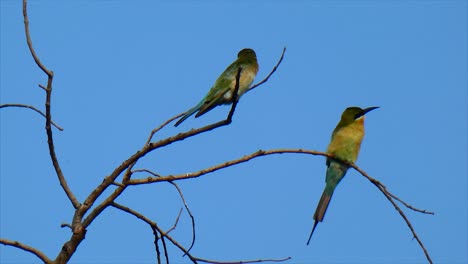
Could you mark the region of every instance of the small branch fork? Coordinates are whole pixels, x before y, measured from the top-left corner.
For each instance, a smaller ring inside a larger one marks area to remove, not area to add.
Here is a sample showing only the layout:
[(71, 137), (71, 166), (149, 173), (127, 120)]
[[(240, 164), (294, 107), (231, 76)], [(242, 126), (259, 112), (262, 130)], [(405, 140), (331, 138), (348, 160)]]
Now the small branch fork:
[[(216, 263), (235, 264), (248, 263), (271, 262), (279, 262), (286, 261), (292, 258), (291, 257), (280, 259), (262, 259), (254, 260), (232, 261), (226, 262), (214, 260), (205, 259), (196, 257), (189, 252), (189, 249), (186, 249), (180, 244), (174, 238), (169, 235), (169, 232), (174, 229), (177, 224), (177, 220), (173, 227), (168, 231), (166, 232), (160, 228), (157, 224), (143, 215), (134, 210), (114, 202), (112, 202), (111, 205), (112, 206), (136, 217), (149, 225), (153, 231), (155, 236), (155, 245), (158, 256), (158, 264), (161, 264), (160, 258), (159, 245), (158, 247), (157, 242), (160, 238), (163, 242), (165, 238), (170, 241), (174, 246), (178, 248), (195, 264), (199, 262), (210, 263)], [(169, 262), (166, 249), (165, 248), (166, 256), (166, 263), (170, 263)]]
[[(194, 245), (196, 237), (195, 230), (195, 219), (187, 203), (182, 191), (178, 185), (172, 181), (168, 181), (168, 183), (169, 183), (175, 187), (178, 192), (181, 199), (183, 203), (185, 208), (191, 219), (192, 227), (192, 242), (189, 248), (188, 247), (188, 251), (190, 251)], [(140, 169), (138, 170), (134, 170), (133, 173), (141, 172), (145, 172), (150, 174), (155, 177), (160, 177), (159, 175), (149, 170), (145, 169)], [(172, 230), (170, 230), (166, 233), (168, 233)]]

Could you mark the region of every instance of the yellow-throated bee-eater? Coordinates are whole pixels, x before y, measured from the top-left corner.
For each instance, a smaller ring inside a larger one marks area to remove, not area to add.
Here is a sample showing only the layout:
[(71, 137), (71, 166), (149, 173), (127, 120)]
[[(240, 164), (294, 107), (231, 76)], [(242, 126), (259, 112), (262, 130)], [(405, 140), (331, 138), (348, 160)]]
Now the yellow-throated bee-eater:
[[(361, 144), (365, 133), (364, 130), (364, 115), (379, 107), (371, 107), (363, 109), (356, 107), (348, 107), (342, 114), (341, 119), (332, 134), (330, 143), (326, 152), (337, 159), (350, 163), (355, 163), (358, 157)], [(327, 158), (326, 163), (327, 167), (326, 176), (326, 185), (313, 217), (314, 219), (314, 224), (306, 245), (308, 245), (318, 223), (323, 221), (327, 209), (335, 189), (346, 173), (349, 166), (337, 160)]]

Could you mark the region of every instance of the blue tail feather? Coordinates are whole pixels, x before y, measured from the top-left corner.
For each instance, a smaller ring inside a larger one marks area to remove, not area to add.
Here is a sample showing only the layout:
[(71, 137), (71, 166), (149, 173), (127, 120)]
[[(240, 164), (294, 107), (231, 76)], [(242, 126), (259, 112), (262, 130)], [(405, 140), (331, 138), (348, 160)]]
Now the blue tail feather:
[(204, 100), (201, 101), (201, 102), (194, 107), (190, 109), (186, 112), (184, 116), (183, 116), (178, 120), (174, 126), (177, 127), (179, 125), (188, 118), (196, 112), (199, 111), (202, 106), (204, 102)]

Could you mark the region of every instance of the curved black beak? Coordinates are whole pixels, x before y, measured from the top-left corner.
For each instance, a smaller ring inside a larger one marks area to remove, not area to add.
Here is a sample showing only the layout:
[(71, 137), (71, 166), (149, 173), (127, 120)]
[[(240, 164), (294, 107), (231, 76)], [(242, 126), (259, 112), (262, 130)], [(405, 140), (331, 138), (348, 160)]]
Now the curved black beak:
[(375, 109), (380, 108), (376, 106), (377, 107), (369, 107), (361, 110), (363, 111), (357, 115), (356, 118), (356, 119), (362, 116), (363, 116), (369, 112)]
[(376, 106), (374, 107), (370, 107), (363, 109), (363, 114), (361, 115), (364, 115), (373, 110), (378, 108), (380, 107)]

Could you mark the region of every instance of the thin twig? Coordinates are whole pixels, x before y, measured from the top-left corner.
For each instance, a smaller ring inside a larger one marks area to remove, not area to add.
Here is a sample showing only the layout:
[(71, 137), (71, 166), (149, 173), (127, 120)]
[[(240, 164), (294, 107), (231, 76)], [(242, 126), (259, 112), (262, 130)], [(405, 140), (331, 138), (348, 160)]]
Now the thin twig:
[[(435, 213), (431, 211), (428, 211), (424, 209), (419, 209), (412, 206), (401, 199), (395, 195), (389, 192), (387, 193), (393, 198), (398, 201), (402, 204), (409, 209), (420, 213), (427, 214), (435, 215)], [(386, 190), (386, 188), (385, 188), (382, 183), (382, 187)]]
[(259, 86), (268, 81), (268, 80), (273, 74), (277, 69), (281, 63), (284, 57), (284, 55), (286, 51), (286, 47), (284, 47), (281, 55), (279, 60), (272, 70), (267, 76), (267, 77), (260, 82), (252, 86), (248, 89), (246, 91), (244, 94), (253, 89)]
[[(177, 190), (186, 210), (188, 213), (191, 219), (192, 227), (192, 242), (188, 250), (189, 251), (191, 250), (194, 245), (196, 237), (195, 229), (195, 219), (187, 203), (182, 191), (179, 186), (175, 183), (171, 181), (167, 182), (171, 184), (177, 189)], [(136, 169), (138, 170), (133, 170), (134, 174), (136, 172), (145, 172), (150, 174), (155, 177), (161, 177), (160, 175), (150, 170), (146, 169)], [(170, 230), (166, 232), (169, 234)]]
[(166, 238), (175, 246), (181, 250), (193, 263), (197, 263), (197, 261), (208, 263), (238, 264), (245, 263), (273, 262), (280, 262), (285, 261), (291, 259), (290, 257), (281, 259), (260, 259), (256, 260), (236, 261), (231, 261), (221, 262), (223, 261), (210, 260), (196, 257), (190, 254), (187, 249), (182, 246), (174, 239), (170, 235), (165, 232), (154, 222), (134, 210), (114, 202), (112, 202), (111, 205), (112, 206), (123, 211), (135, 216), (148, 224), (157, 230), (157, 232), (161, 235), (161, 239)]
[[(395, 208), (406, 223), (408, 227), (411, 231), (414, 237), (417, 241), (424, 253), (428, 262), (432, 264), (433, 262), (428, 252), (413, 227), (411, 223), (406, 216), (399, 206), (397, 205), (393, 199), (395, 196), (389, 192), (385, 186), (381, 183), (368, 175), (368, 174), (358, 167), (353, 164), (351, 166), (362, 175), (365, 177), (379, 189)], [(421, 213), (430, 214), (435, 214), (431, 212), (426, 212), (426, 210), (415, 209), (411, 206), (407, 207), (413, 210)], [(407, 204), (402, 201), (398, 197), (398, 200), (404, 204)]]
[(166, 264), (169, 264), (169, 256), (166, 243), (165, 240), (165, 236), (163, 236), (162, 232), (161, 235), (161, 239), (163, 246), (165, 256), (166, 260)]
[(71, 224), (67, 223), (62, 223), (60, 226), (61, 228), (65, 228), (66, 227), (70, 229), (71, 230), (73, 230), (73, 228)]
[(150, 170), (146, 169), (137, 169), (132, 171), (134, 173), (139, 172), (143, 172), (148, 173), (155, 177), (160, 177), (162, 176)]
[[(33, 106), (24, 104), (2, 104), (1, 103), (0, 108), (9, 107), (14, 107), (27, 108), (33, 110), (41, 115), (45, 118), (46, 118), (46, 115), (44, 113)], [(51, 124), (55, 126), (58, 130), (63, 131), (64, 129), (58, 125), (53, 121), (51, 121)]]
[(161, 240), (165, 237), (170, 241), (177, 247), (182, 251), (185, 253), (186, 251), (184, 247), (182, 246), (175, 240), (169, 235), (162, 230), (157, 224), (143, 215), (139, 213), (134, 210), (127, 207), (119, 204), (113, 201), (110, 205), (114, 207), (130, 214), (134, 216), (148, 224), (152, 227), (156, 229), (161, 236)]
[[(402, 204), (409, 209), (417, 212), (425, 214), (429, 214), (434, 215), (435, 213), (431, 211), (428, 211), (424, 209), (420, 209), (416, 208), (404, 201), (400, 198), (393, 194), (389, 192), (388, 192), (387, 188), (384, 184), (377, 180), (373, 178), (369, 177), (370, 178), (366, 178), (370, 181), (375, 185), (382, 188), (388, 195)], [(366, 174), (358, 168), (356, 167), (355, 169), (359, 172), (365, 177), (369, 176)], [(354, 163), (349, 166), (353, 167)]]
[(47, 91), (47, 88), (41, 84), (38, 84), (39, 87), (45, 91)]
[(379, 181), (373, 178), (368, 176), (367, 174), (354, 164), (345, 162), (347, 165), (353, 168), (360, 173), (365, 177), (372, 183), (377, 186), (379, 186), (383, 188), (390, 196), (401, 203), (406, 207), (411, 210), (421, 213), (434, 215), (436, 213), (423, 209), (419, 209), (412, 206), (401, 199), (395, 195), (387, 191), (387, 189), (385, 185)]
[(160, 255), (161, 255), (158, 242), (159, 238), (159, 236), (157, 230), (152, 226), (150, 226), (153, 232), (154, 239), (155, 251), (156, 249), (157, 263), (160, 264), (161, 264), (161, 260)]
[(277, 259), (262, 259), (252, 260), (234, 261), (217, 261), (199, 258), (194, 258), (198, 261), (205, 262), (205, 263), (224, 264), (238, 264), (251, 263), (270, 262), (283, 262), (291, 259), (291, 257), (285, 257), (287, 258)]
[(167, 234), (168, 234), (175, 229), (178, 223), (183, 210), (182, 207), (179, 211), (179, 212), (175, 220), (175, 222), (172, 227), (167, 230), (166, 233)]
[(195, 219), (186, 201), (181, 189), (180, 188), (177, 184), (171, 181), (169, 183), (173, 185), (177, 190), (181, 199), (184, 204), (184, 206), (191, 219), (192, 229), (192, 241), (187, 251), (190, 251), (193, 247), (195, 243), (196, 238), (196, 234)]
[[(37, 65), (49, 78), (53, 78), (53, 72), (47, 69), (42, 63), (36, 53), (33, 47), (33, 44), (30, 36), (29, 25), (29, 21), (27, 13), (27, 0), (23, 0), (23, 14), (25, 27), (25, 31), (27, 43), (28, 46), (32, 56)], [(50, 88), (48, 87), (47, 86), (46, 90)]]
[(39, 250), (35, 248), (22, 243), (17, 241), (14, 241), (6, 239), (0, 238), (0, 244), (2, 244), (8, 246), (12, 246), (23, 250), (29, 252), (33, 254), (45, 263), (53, 263), (52, 260), (47, 257), (44, 253)]
[(185, 113), (186, 112), (182, 113), (181, 113), (169, 119), (162, 124), (158, 127), (152, 130), (146, 142), (145, 141), (145, 145), (148, 145), (151, 141), (154, 135), (155, 134), (171, 122), (176, 119), (184, 115)]

